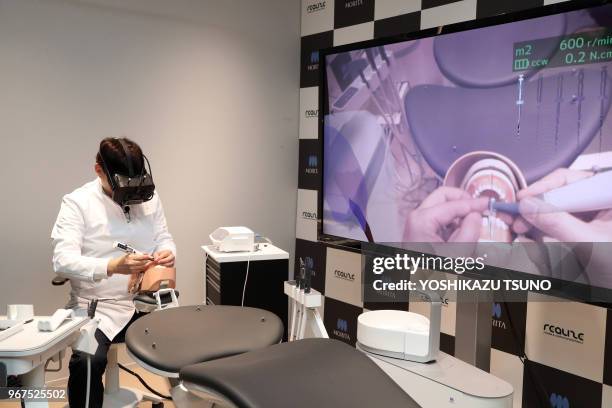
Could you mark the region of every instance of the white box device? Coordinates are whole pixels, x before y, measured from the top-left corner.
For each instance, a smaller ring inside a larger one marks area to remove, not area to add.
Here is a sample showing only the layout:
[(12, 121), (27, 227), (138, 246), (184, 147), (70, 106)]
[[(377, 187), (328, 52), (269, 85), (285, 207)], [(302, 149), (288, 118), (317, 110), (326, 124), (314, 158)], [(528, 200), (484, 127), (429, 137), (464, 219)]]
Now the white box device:
[(253, 251), (254, 247), (254, 232), (248, 228), (241, 226), (235, 226), (233, 227), (221, 227), (217, 229), (212, 233), (209, 236), (216, 249), (221, 252), (230, 252)]

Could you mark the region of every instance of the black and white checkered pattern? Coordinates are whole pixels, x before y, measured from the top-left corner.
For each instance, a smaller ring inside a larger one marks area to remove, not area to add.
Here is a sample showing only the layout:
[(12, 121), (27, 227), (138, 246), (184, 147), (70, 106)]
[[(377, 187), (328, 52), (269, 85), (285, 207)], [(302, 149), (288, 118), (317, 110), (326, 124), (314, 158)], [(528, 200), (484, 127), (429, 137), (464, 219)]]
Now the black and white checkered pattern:
[[(318, 108), (319, 49), (378, 38), (560, 2), (560, 0), (302, 0), (301, 32), (300, 119), (300, 165), (296, 235), (296, 271), (299, 258), (311, 258), (314, 266), (313, 286), (326, 296), (322, 311), (325, 325), (331, 337), (355, 344), (357, 316), (365, 310), (391, 308), (424, 312), (422, 303), (404, 303), (364, 304), (360, 296), (360, 269), (359, 254), (317, 242), (317, 228), (320, 216), (317, 212), (317, 202), (321, 189), (321, 144), (317, 126)], [(492, 312), (493, 331), (490, 372), (515, 386), (514, 407), (612, 407), (612, 313), (603, 307), (567, 302), (534, 302), (530, 293), (522, 303), (494, 304)], [(441, 350), (454, 355), (455, 305), (449, 301), (443, 308)], [(568, 340), (562, 336), (555, 336), (552, 327), (578, 335), (578, 339)], [(518, 357), (527, 354), (530, 361), (525, 366)], [(542, 384), (550, 395), (542, 402)]]

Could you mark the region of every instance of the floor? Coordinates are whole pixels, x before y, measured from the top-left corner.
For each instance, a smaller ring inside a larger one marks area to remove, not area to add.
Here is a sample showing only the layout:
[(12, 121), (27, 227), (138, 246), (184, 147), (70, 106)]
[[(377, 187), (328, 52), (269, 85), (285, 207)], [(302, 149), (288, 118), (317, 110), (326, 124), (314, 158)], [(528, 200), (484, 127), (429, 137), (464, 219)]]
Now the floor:
[[(165, 394), (169, 394), (169, 385), (167, 379), (153, 374), (140, 367), (134, 363), (130, 363), (127, 367), (139, 374), (151, 387), (157, 391)], [(120, 382), (122, 386), (136, 388), (140, 390), (146, 391), (146, 390), (135, 377), (121, 370), (120, 375)], [(20, 408), (20, 404), (18, 401), (10, 402), (0, 401), (0, 408)], [(49, 403), (49, 408), (62, 408), (67, 406), (67, 401), (65, 402), (55, 402)], [(65, 379), (47, 385), (54, 387), (66, 387), (67, 380)], [(164, 401), (164, 408), (175, 408), (174, 404), (170, 401)], [(151, 403), (141, 403), (138, 407), (150, 407)]]

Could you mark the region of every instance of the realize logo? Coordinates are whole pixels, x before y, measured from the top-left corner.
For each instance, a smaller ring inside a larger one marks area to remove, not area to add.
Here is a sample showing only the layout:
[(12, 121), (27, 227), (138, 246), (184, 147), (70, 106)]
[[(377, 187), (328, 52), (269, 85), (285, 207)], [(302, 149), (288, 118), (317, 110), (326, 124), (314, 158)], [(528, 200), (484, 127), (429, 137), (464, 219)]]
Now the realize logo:
[(549, 399), (551, 408), (570, 408), (570, 403), (568, 398), (564, 396), (554, 393), (552, 393)]
[(334, 275), (338, 278), (346, 280), (352, 282), (355, 280), (355, 275), (354, 273), (350, 273), (340, 270), (336, 270), (338, 269), (334, 270)]
[(302, 213), (302, 217), (305, 219), (312, 220), (317, 220), (317, 213), (315, 212), (303, 211)]
[(350, 341), (350, 337), (348, 333), (348, 324), (347, 320), (339, 318), (338, 317), (336, 327), (333, 331), (333, 334), (338, 337), (345, 340)]
[(543, 330), (545, 334), (549, 335), (580, 344), (584, 344), (584, 333), (580, 332), (578, 333), (573, 330), (564, 328), (546, 323), (543, 327)]
[(502, 315), (502, 311), (501, 304), (497, 303), (493, 303), (492, 319), (492, 323), (493, 327), (506, 330), (506, 323), (502, 320), (501, 319)]
[(317, 109), (310, 109), (305, 111), (305, 117), (308, 118), (317, 118), (319, 113), (319, 110)]
[(311, 13), (321, 11), (325, 9), (326, 7), (326, 1), (321, 1), (314, 3), (307, 6), (306, 9), (307, 13)]

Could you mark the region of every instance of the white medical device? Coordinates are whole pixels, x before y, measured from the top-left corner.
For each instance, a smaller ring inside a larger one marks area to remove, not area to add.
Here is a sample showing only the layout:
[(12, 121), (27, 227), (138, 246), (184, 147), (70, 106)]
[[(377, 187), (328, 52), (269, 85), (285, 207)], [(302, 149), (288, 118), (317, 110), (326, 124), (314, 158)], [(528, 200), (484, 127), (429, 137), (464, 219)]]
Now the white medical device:
[(441, 326), (441, 299), (437, 294), (420, 292), (423, 298), (429, 302), (430, 308), (429, 318), (413, 312), (393, 310), (381, 310), (365, 312), (358, 316), (357, 341), (360, 348), (374, 354), (412, 361), (424, 363), (436, 360), (439, 350), (439, 342)]
[(46, 319), (40, 319), (38, 322), (38, 331), (48, 331), (52, 332), (56, 330), (66, 319), (74, 317), (74, 311), (71, 309), (58, 309), (50, 318)]
[(223, 227), (217, 228), (214, 232), (209, 235), (214, 247), (221, 252), (241, 252), (245, 251), (250, 252), (254, 250), (255, 236), (254, 232), (248, 228), (241, 226), (235, 226), (233, 227)]
[(288, 335), (289, 341), (294, 341), (304, 339), (306, 335), (306, 328), (309, 328), (310, 334), (317, 338), (329, 338), (322, 319), (318, 309), (323, 303), (323, 298), (322, 294), (314, 289), (309, 289), (308, 293), (294, 281), (286, 281), (284, 284), (284, 293), (290, 298), (291, 310), (290, 327)]
[[(439, 351), (439, 345), (441, 318), (441, 300), (436, 294), (418, 291), (430, 304), (430, 319), (408, 312), (388, 310), (365, 312), (358, 317), (357, 338), (356, 347), (363, 352), (387, 374), (390, 378), (423, 407), (450, 408), (513, 408), (513, 388), (509, 383), (452, 356)], [(312, 310), (309, 306), (317, 304), (319, 293), (313, 290), (311, 294), (304, 296), (302, 290), (297, 289), (294, 282), (285, 282), (285, 292), (297, 306), (297, 316), (293, 316), (298, 328), (293, 328), (297, 339), (306, 338), (300, 330), (303, 326), (314, 327), (314, 337), (328, 338), (328, 334), (316, 313), (306, 313), (299, 317), (303, 309)], [(301, 322), (304, 317), (307, 321)]]

